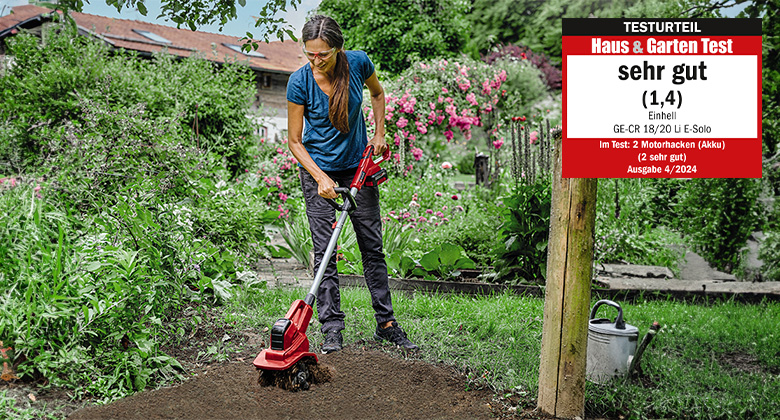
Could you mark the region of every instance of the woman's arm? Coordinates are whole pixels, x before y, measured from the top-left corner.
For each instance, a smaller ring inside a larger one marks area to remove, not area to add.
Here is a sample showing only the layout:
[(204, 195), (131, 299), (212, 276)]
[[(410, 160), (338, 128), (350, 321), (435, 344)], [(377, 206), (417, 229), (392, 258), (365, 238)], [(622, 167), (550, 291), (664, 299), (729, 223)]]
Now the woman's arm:
[(369, 90), (371, 97), (371, 104), (374, 118), (375, 128), (375, 132), (374, 136), (369, 142), (374, 148), (374, 155), (382, 155), (388, 147), (385, 138), (385, 104), (386, 106), (384, 91), (377, 77), (375, 71), (365, 82)]
[(338, 197), (334, 190), (337, 185), (313, 160), (308, 152), (302, 144), (304, 106), (293, 103), (288, 101), (288, 147), (298, 161), (312, 176), (318, 184), (318, 194), (323, 197), (332, 199)]

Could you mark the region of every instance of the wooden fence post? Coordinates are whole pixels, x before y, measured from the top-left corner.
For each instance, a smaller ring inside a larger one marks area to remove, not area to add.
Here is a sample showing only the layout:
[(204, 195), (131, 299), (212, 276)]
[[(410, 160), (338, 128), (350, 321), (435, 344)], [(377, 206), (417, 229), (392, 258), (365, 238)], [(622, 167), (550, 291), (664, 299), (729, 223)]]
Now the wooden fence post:
[(584, 418), (587, 336), (594, 241), (595, 214), (597, 191), (597, 179), (562, 179), (562, 166), (561, 137), (556, 135), (553, 165), (552, 197), (547, 264), (547, 273), (538, 397), (538, 409), (544, 413), (559, 418)]

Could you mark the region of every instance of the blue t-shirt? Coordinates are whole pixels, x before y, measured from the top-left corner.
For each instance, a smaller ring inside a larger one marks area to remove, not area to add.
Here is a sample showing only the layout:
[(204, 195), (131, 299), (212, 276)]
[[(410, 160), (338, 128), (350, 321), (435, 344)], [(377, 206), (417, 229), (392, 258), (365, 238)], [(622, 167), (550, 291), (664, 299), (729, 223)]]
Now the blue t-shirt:
[(287, 101), (304, 106), (304, 119), (303, 144), (314, 161), (322, 170), (333, 171), (349, 169), (357, 167), (368, 140), (362, 108), (364, 82), (375, 72), (374, 65), (364, 51), (345, 51), (349, 65), (350, 80), (349, 85), (349, 133), (342, 133), (333, 126), (329, 119), (329, 98), (317, 84), (309, 64), (303, 66), (290, 76), (287, 87)]

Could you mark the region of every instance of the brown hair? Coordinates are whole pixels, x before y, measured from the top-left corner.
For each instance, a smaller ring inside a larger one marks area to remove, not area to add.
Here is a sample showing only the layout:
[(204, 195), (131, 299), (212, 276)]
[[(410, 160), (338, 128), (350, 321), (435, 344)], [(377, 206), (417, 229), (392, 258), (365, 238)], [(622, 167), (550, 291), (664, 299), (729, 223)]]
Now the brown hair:
[(315, 15), (305, 24), (302, 30), (302, 42), (306, 42), (314, 39), (323, 39), (330, 47), (334, 47), (340, 50), (337, 57), (334, 72), (333, 88), (329, 100), (329, 118), (334, 127), (344, 133), (349, 132), (348, 106), (349, 100), (349, 66), (346, 55), (343, 50), (344, 38), (338, 23), (330, 17), (322, 15)]

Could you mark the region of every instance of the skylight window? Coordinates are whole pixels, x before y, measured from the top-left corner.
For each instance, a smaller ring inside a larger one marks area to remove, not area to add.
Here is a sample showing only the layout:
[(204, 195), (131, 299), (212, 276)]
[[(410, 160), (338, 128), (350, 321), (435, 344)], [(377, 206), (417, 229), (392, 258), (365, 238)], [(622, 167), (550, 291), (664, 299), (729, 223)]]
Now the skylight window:
[(262, 58), (266, 58), (266, 56), (265, 55), (254, 50), (247, 51), (243, 51), (241, 46), (239, 45), (233, 44), (223, 43), (224, 46), (239, 53), (241, 53), (247, 56), (251, 57)]
[(152, 32), (136, 29), (132, 29), (134, 32), (147, 38), (151, 40), (159, 43), (170, 44), (173, 42), (163, 37)]

